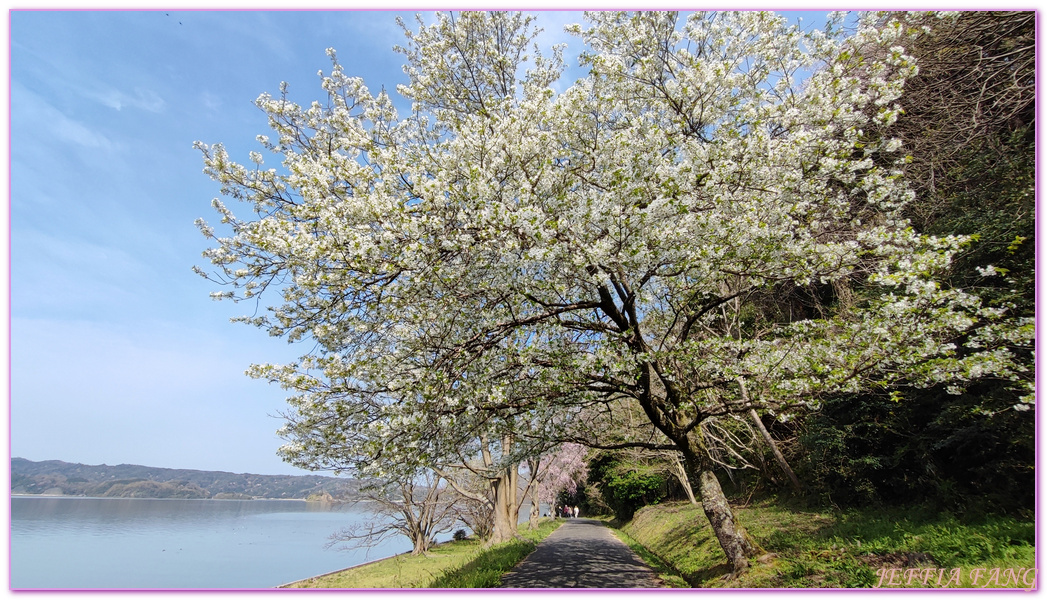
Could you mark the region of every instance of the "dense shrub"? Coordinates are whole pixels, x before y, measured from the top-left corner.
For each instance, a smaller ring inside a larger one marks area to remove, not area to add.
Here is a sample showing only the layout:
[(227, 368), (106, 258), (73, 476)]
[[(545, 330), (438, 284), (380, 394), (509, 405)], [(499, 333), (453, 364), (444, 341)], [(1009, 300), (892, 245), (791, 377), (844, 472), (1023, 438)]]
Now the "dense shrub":
[(914, 390), (898, 401), (885, 395), (840, 398), (826, 403), (822, 410), (808, 418), (808, 432), (800, 438), (806, 454), (799, 465), (802, 476), (822, 499), (841, 505), (926, 503), (948, 510), (978, 509), (1017, 514), (1032, 510), (1034, 498), (1034, 422), (1026, 414), (1009, 409), (1015, 398), (998, 384), (984, 383), (957, 397), (940, 390)]
[(604, 503), (612, 510), (619, 521), (628, 521), (638, 509), (646, 505), (657, 503), (666, 497), (668, 484), (666, 478), (661, 473), (652, 472), (643, 465), (629, 462), (614, 454), (603, 453), (598, 455), (589, 463), (589, 482), (596, 486)]

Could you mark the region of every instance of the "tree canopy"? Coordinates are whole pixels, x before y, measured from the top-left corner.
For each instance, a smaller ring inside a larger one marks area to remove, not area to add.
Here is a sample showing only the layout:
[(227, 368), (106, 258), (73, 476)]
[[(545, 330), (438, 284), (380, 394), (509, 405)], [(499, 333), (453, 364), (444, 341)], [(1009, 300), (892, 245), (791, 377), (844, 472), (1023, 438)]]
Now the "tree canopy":
[(957, 337), (1003, 317), (1006, 306), (983, 307), (978, 297), (938, 281), (969, 236), (918, 234), (901, 212), (914, 196), (903, 175), (907, 150), (888, 133), (901, 112), (899, 99), (918, 66), (904, 48), (911, 32), (902, 22), (863, 12), (850, 30), (842, 14), (831, 15), (824, 31), (806, 31), (764, 12), (587, 13), (588, 24), (570, 28), (588, 47), (579, 59), (590, 73), (559, 94), (551, 87), (563, 74), (562, 48), (538, 53), (530, 17), (512, 13), (463, 12), (405, 30), (405, 69), (410, 81), (396, 92), (413, 102), (410, 114), (399, 115), (386, 91), (373, 95), (359, 78), (349, 77), (331, 49), (332, 70), (321, 79), (326, 98), (307, 107), (265, 93), (257, 99), (276, 137), (258, 136), (263, 150), (279, 158), (280, 168), (265, 168), (265, 155), (252, 152), (253, 167), (234, 162), (221, 145), (200, 145), (207, 173), (222, 184), (222, 193), (254, 211), (246, 219), (215, 199), (227, 236), (199, 223), (215, 246), (205, 253), (218, 271), (209, 275), (231, 287), (216, 296), (244, 300), (279, 293), (279, 302), (244, 321), (291, 340), (309, 339), (313, 348), (294, 364), (256, 366), (251, 373), (293, 390), (283, 455), (296, 464), (362, 469), (442, 462), (476, 439), (510, 439), (501, 452), (506, 462), (577, 433), (578, 414), (597, 419), (622, 401), (634, 402), (667, 440), (653, 446), (681, 451), (719, 539), (736, 571), (758, 550), (735, 523), (714, 475), (700, 424), (713, 417), (761, 409), (784, 415), (815, 406), (828, 395), (948, 382), (957, 386), (987, 373), (1020, 380), (1003, 339), (1019, 333), (994, 331), (958, 355)]

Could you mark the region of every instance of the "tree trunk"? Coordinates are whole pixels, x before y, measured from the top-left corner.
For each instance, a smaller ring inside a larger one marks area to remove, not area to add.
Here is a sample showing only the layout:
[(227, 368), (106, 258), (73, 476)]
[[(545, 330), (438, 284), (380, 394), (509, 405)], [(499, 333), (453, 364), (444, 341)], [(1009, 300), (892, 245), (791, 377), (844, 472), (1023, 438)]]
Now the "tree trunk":
[(688, 476), (686, 468), (680, 458), (679, 454), (674, 452), (674, 474), (677, 478), (686, 494), (691, 504), (695, 505), (699, 504), (694, 494), (690, 479)]
[(491, 480), (493, 492), (493, 532), (485, 545), (489, 546), (514, 539), (517, 531), (519, 508), (516, 502), (517, 473), (511, 468), (497, 478)]
[(748, 568), (748, 557), (757, 555), (758, 551), (750, 541), (744, 529), (735, 523), (735, 519), (717, 478), (712, 470), (701, 470), (699, 477), (699, 486), (703, 509), (722, 548), (727, 556), (735, 576)]
[(536, 529), (539, 525), (538, 520), (540, 516), (540, 511), (539, 502), (537, 496), (537, 490), (531, 494), (531, 506), (529, 516), (529, 524), (528, 522), (529, 529)]
[(418, 555), (428, 551), (429, 547), (429, 541), (428, 536), (420, 532), (415, 532), (412, 537), (413, 541), (413, 546), (412, 555)]
[(672, 401), (665, 401), (671, 397), (679, 399), (679, 391), (674, 389), (671, 379), (662, 378), (650, 363), (646, 363), (641, 372), (641, 383), (646, 390), (646, 396), (640, 403), (652, 423), (674, 442), (684, 457), (688, 477), (691, 482), (698, 482), (698, 490), (704, 512), (732, 569), (732, 574), (736, 576), (748, 568), (748, 558), (759, 555), (760, 549), (742, 527), (736, 525), (734, 516), (713, 470), (714, 464), (710, 457), (700, 426), (683, 430), (676, 414), (666, 411), (666, 407), (675, 405)]
[(732, 511), (713, 470), (712, 461), (707, 457), (706, 449), (699, 433), (687, 436), (688, 448), (683, 452), (690, 480), (699, 482), (698, 489), (704, 512), (721, 547), (725, 553), (734, 575), (738, 575), (748, 568), (748, 558), (759, 555), (760, 550), (741, 526), (737, 525)]
[(538, 528), (538, 520), (540, 516), (540, 510), (539, 493), (540, 483), (539, 481), (540, 459), (530, 458), (527, 461), (529, 477), (528, 484), (525, 491), (525, 495), (530, 498), (531, 506), (528, 519), (528, 528), (532, 530)]
[[(802, 491), (802, 487), (797, 477), (789, 465), (773, 439), (763, 424), (758, 414), (754, 408), (750, 408), (749, 414), (765, 442), (771, 450), (779, 465), (789, 478), (794, 489), (798, 492)], [(750, 404), (748, 393), (743, 379), (739, 377), (737, 380), (740, 386), (743, 402)]]

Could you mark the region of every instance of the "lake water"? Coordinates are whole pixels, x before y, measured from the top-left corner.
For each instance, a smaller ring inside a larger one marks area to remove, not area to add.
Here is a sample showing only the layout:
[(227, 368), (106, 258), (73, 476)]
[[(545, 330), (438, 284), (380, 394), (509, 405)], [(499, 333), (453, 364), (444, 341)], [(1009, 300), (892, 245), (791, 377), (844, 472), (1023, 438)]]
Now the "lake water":
[(371, 520), (370, 514), (360, 507), (283, 500), (203, 500), (101, 499), (66, 497), (12, 497), (11, 502), (11, 588), (16, 589), (173, 589), (268, 588), (411, 550), (407, 538), (393, 537), (379, 546), (348, 551), (324, 548), (330, 535), (355, 522)]

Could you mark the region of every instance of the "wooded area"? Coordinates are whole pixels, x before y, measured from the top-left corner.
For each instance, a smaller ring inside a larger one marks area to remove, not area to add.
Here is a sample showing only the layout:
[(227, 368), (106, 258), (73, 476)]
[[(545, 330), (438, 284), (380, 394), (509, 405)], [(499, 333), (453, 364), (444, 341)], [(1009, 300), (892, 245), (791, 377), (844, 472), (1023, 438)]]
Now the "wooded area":
[(354, 499), (361, 484), (354, 480), (311, 475), (304, 476), (241, 474), (227, 472), (161, 468), (127, 464), (115, 465), (87, 465), (54, 460), (48, 461), (31, 461), (16, 457), (11, 459), (11, 491), (15, 494), (39, 494), (102, 497), (251, 499), (256, 498), (279, 499), (303, 499), (324, 495), (343, 500)]

